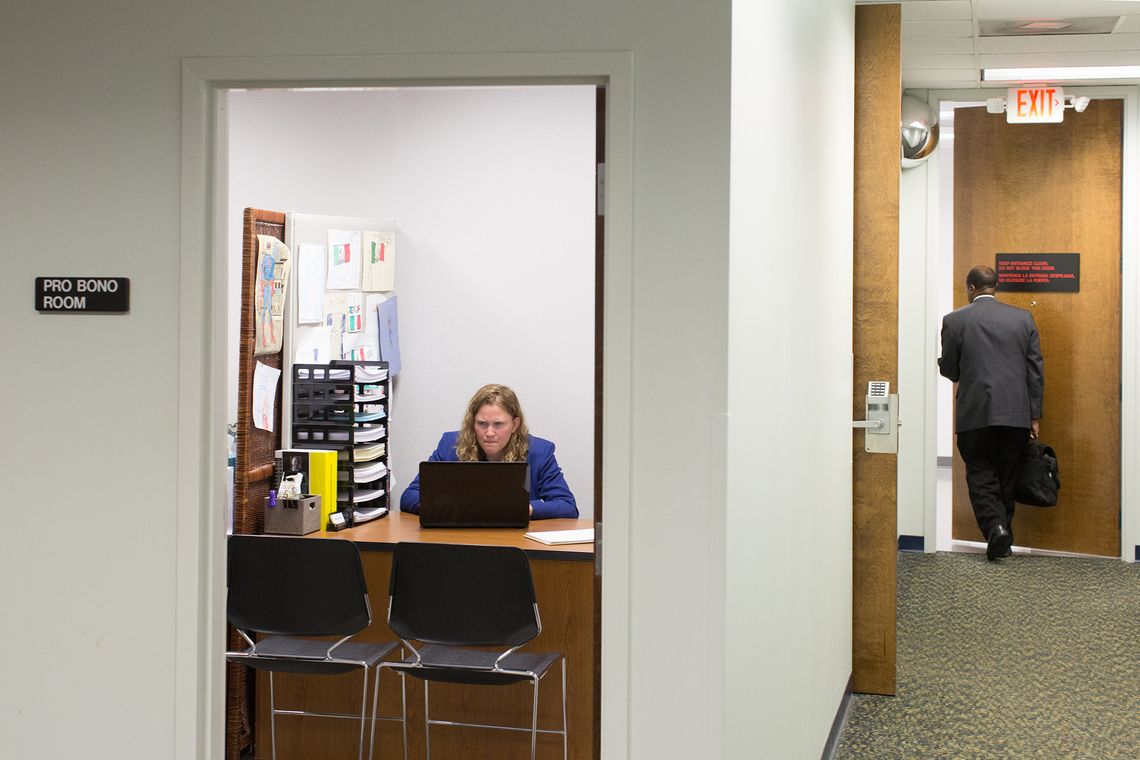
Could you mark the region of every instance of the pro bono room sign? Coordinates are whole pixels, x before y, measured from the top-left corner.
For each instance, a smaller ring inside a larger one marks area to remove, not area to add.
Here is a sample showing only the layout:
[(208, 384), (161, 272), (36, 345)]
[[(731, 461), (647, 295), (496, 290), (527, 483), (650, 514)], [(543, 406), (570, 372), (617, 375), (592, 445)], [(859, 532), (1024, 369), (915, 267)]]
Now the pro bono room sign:
[(124, 313), (129, 311), (130, 280), (125, 277), (35, 277), (35, 309), (42, 313)]

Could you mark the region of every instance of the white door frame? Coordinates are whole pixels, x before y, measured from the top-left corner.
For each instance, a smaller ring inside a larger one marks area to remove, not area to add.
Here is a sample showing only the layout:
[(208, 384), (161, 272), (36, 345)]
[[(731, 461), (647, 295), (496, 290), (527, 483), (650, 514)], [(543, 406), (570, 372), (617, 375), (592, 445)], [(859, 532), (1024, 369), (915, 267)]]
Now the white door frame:
[[(1084, 95), (1094, 99), (1122, 99), (1124, 104), (1122, 158), (1121, 389), (1121, 559), (1130, 562), (1137, 560), (1134, 547), (1140, 546), (1140, 480), (1135, 473), (1140, 460), (1140, 427), (1136, 418), (1140, 396), (1137, 369), (1137, 340), (1140, 336), (1140, 310), (1138, 306), (1140, 266), (1140, 223), (1137, 218), (1138, 186), (1140, 179), (1140, 122), (1137, 118), (1139, 88), (1135, 85), (1078, 87), (1065, 85), (1066, 94)], [(936, 487), (937, 420), (935, 403), (938, 377), (936, 362), (938, 355), (937, 303), (939, 248), (939, 164), (936, 153), (929, 162), (926, 183), (927, 210), (925, 307), (922, 315), (900, 315), (900, 320), (919, 318), (927, 325), (924, 355), (924, 392), (928, 402), (922, 424), (923, 468), (922, 472), (925, 545), (930, 552), (937, 546)], [(979, 101), (994, 97), (1004, 97), (1006, 88), (930, 91), (927, 102), (938, 112), (941, 101)], [(1081, 115), (1071, 112), (1065, 118), (1079, 119)]]
[(602, 597), (601, 742), (603, 756), (628, 757), (628, 709), (631, 638), (630, 634), (629, 499), (630, 494), (632, 273), (632, 54), (628, 52), (587, 52), (583, 53), (204, 58), (183, 60), (179, 336), (176, 635), (175, 652), (175, 759), (184, 760), (221, 757), (224, 743), (226, 377), (225, 363), (227, 166), (225, 116), (227, 90), (238, 88), (594, 83), (607, 85), (604, 334), (603, 492), (605, 540), (597, 546), (606, 571)]

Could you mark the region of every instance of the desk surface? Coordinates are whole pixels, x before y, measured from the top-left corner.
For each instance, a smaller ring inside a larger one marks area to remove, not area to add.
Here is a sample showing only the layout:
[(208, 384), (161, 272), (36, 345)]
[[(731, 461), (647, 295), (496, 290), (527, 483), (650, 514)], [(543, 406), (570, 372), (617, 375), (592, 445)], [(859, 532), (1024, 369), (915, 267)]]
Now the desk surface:
[(354, 541), (362, 551), (391, 551), (395, 544), (402, 541), (410, 542), (513, 546), (523, 549), (531, 558), (591, 561), (594, 555), (594, 543), (550, 546), (524, 537), (524, 533), (594, 528), (594, 522), (589, 519), (555, 519), (532, 521), (527, 529), (515, 528), (421, 528), (417, 515), (403, 513), (397, 510), (382, 518), (336, 532), (313, 532), (309, 537), (343, 538)]

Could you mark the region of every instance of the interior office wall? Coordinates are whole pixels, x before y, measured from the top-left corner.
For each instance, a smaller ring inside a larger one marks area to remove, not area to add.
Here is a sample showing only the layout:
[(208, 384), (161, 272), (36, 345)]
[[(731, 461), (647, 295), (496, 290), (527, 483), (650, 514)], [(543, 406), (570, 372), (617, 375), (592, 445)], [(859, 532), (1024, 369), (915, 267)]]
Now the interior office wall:
[(852, 243), (854, 16), (852, 4), (835, 1), (805, 4), (735, 4), (733, 11), (733, 86), (728, 405), (726, 640), (726, 758), (804, 758), (820, 756), (851, 672), (852, 485), (851, 460)]
[[(10, 688), (0, 689), (0, 756), (66, 757), (81, 739), (85, 758), (186, 757), (195, 740), (173, 708), (195, 682), (176, 678), (176, 637), (177, 522), (178, 394), (180, 377), (199, 368), (179, 366), (181, 164), (181, 59), (190, 56), (236, 57), (621, 50), (633, 53), (631, 374), (631, 503), (606, 507), (629, 510), (631, 578), (629, 704), (610, 705), (604, 725), (629, 725), (630, 757), (715, 757), (721, 747), (724, 683), (716, 668), (667, 668), (682, 641), (714, 663), (723, 660), (724, 618), (716, 601), (724, 586), (723, 526), (724, 418), (726, 407), (730, 71), (730, 2), (682, 0), (666, 6), (629, 0), (511, 0), (465, 9), (451, 2), (375, 0), (200, 2), (61, 4), (16, 1), (0, 26), (0, 67), (20, 75), (0, 78), (1, 223), (4, 230), (6, 276), (0, 279), (0, 338), (17, 371), (0, 373), (0, 390), (8, 400), (1, 454), (21, 475), (8, 483), (8, 539), (0, 556), (0, 597), (9, 625), (0, 664)], [(132, 311), (124, 316), (40, 316), (30, 306), (35, 275), (123, 275), (132, 278)], [(773, 42), (775, 72), (832, 48), (800, 13), (796, 0), (774, 4), (778, 19), (758, 35)], [(754, 757), (802, 724), (795, 700), (784, 706), (778, 689), (758, 699), (797, 719), (748, 739)], [(841, 640), (843, 630), (815, 626), (798, 611), (787, 619), (763, 621), (790, 643), (802, 632)], [(805, 580), (803, 590), (842, 602), (850, 590)], [(788, 575), (778, 554), (757, 559), (756, 571), (772, 577)], [(758, 462), (753, 470), (761, 481), (781, 477), (782, 462)], [(82, 453), (62, 466), (48, 455), (62, 444)], [(762, 186), (783, 194), (788, 178), (774, 172)], [(839, 170), (813, 180), (811, 190), (830, 188)], [(65, 614), (46, 616), (46, 602), (65, 604)], [(825, 142), (796, 148), (808, 157)], [(770, 304), (771, 323), (787, 322)], [(44, 678), (45, 661), (59, 677)]]
[[(587, 85), (539, 87), (415, 88), (330, 92), (265, 90), (229, 94), (229, 221), (231, 304), (229, 334), (233, 346), (237, 340), (242, 208), (248, 207), (389, 219), (398, 222), (396, 292), (398, 297), (402, 368), (396, 379), (390, 429), (393, 494), (397, 499), (445, 431), (458, 429), (469, 396), (489, 381), (507, 384), (518, 393), (532, 433), (555, 441), (558, 459), (584, 518), (593, 515), (593, 413), (595, 218), (595, 87)], [(231, 409), (236, 409), (236, 370), (229, 373)]]
[[(941, 316), (953, 310), (955, 289), (965, 284), (953, 282), (954, 221), (954, 140), (952, 124), (948, 129), (944, 129), (941, 137), (942, 145), (937, 152), (938, 170), (937, 183), (938, 230), (936, 312), (939, 318), (934, 328), (941, 331)], [(953, 383), (939, 374), (937, 381), (937, 457), (951, 458), (955, 450), (953, 415)]]
[[(926, 500), (935, 498), (927, 482), (928, 458), (950, 457), (953, 453), (953, 384), (937, 373), (936, 359), (940, 354), (940, 329), (942, 315), (952, 310), (953, 196), (953, 135), (952, 112), (940, 114), (940, 139), (936, 150), (922, 165), (902, 170), (900, 202), (900, 278), (899, 301), (900, 354), (900, 411), (898, 532), (902, 535), (926, 537), (928, 549), (933, 549), (926, 513)], [(933, 451), (928, 448), (930, 440), (934, 442)]]
[(900, 179), (899, 291), (898, 296), (899, 320), (898, 372), (899, 418), (904, 424), (899, 428), (898, 474), (897, 529), (899, 535), (924, 536), (924, 513), (926, 457), (936, 455), (926, 448), (925, 422), (927, 405), (935, 402), (926, 385), (928, 356), (927, 343), (930, 337), (931, 323), (926, 314), (927, 274), (927, 179), (928, 163), (902, 169)]

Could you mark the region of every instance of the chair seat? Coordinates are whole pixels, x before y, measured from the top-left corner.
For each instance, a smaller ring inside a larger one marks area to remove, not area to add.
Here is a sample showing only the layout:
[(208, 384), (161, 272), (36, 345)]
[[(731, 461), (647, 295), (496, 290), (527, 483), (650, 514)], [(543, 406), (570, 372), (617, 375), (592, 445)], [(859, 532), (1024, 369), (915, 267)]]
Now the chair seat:
[(398, 642), (392, 641), (376, 643), (348, 641), (342, 644), (333, 651), (333, 660), (324, 659), (329, 648), (333, 642), (299, 637), (271, 636), (259, 641), (255, 650), (249, 649), (239, 653), (228, 652), (226, 657), (256, 669), (280, 672), (334, 674), (346, 672), (363, 667), (373, 668), (398, 646)]
[[(389, 667), (425, 680), (458, 683), (503, 685), (531, 679), (526, 675), (496, 672), (493, 667), (501, 652), (490, 652), (462, 647), (428, 644), (419, 648), (420, 661), (417, 667), (414, 654), (397, 663), (390, 663)], [(500, 667), (505, 670), (532, 673), (538, 678), (542, 678), (552, 665), (560, 659), (560, 653), (538, 653), (516, 652), (503, 659)]]

